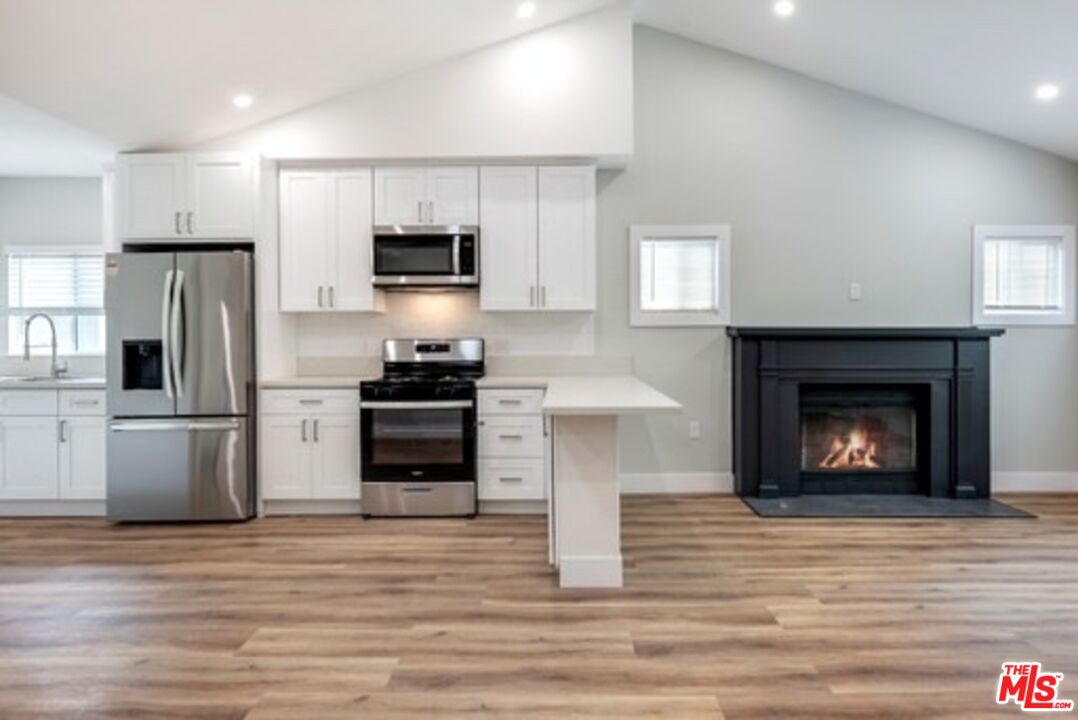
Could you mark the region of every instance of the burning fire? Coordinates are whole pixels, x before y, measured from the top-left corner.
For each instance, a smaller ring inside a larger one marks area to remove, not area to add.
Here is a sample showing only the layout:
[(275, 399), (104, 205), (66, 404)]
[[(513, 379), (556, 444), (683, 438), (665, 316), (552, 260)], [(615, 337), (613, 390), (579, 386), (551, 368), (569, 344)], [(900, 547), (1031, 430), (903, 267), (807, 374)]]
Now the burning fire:
[(859, 428), (853, 430), (846, 436), (836, 436), (832, 439), (828, 454), (819, 464), (820, 469), (875, 469), (881, 467), (877, 454), (877, 443), (870, 441), (863, 430)]

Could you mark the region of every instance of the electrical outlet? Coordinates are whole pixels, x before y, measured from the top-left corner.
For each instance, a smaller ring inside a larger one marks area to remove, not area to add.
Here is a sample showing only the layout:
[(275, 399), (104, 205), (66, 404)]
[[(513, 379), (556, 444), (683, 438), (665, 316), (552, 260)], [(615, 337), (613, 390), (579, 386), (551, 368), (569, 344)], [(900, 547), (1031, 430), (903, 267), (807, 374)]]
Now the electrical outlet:
[(862, 300), (862, 288), (861, 284), (857, 282), (854, 282), (849, 285), (848, 297), (850, 301), (855, 302)]
[(699, 421), (691, 421), (689, 424), (689, 435), (690, 439), (696, 440), (700, 439), (701, 435), (701, 427)]

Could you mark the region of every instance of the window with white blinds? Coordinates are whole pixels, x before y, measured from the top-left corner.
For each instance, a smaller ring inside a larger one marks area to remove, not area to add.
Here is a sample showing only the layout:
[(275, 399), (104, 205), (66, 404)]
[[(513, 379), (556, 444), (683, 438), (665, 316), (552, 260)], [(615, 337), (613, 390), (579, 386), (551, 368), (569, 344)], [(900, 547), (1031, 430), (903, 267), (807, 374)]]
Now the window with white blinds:
[(633, 304), (631, 311), (631, 324), (635, 326), (664, 326), (719, 325), (729, 323), (729, 248), (730, 232), (728, 226), (634, 226), (631, 231)]
[(1069, 324), (1074, 322), (1074, 228), (1066, 226), (992, 227), (978, 226), (974, 233), (974, 321), (979, 324)]
[[(100, 252), (35, 251), (11, 251), (6, 254), (7, 268), (8, 354), (23, 353), (25, 319), (36, 313), (47, 313), (56, 325), (58, 349), (61, 354), (90, 354), (99, 355), (104, 353), (104, 254)], [(48, 322), (36, 319), (31, 327), (31, 353), (37, 355), (49, 354), (51, 341)]]

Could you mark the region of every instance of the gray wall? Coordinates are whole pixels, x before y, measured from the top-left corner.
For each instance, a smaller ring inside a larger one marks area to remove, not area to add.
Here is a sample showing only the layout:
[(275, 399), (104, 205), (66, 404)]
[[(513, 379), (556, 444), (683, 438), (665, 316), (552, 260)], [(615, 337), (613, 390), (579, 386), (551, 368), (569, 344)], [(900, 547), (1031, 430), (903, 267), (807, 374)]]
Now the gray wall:
[[(634, 223), (730, 223), (733, 227), (733, 312), (736, 325), (968, 325), (971, 321), (971, 226), (975, 224), (1066, 223), (1078, 222), (1078, 165), (1029, 148), (852, 93), (774, 67), (644, 27), (635, 28), (636, 153), (627, 170), (600, 175), (600, 309), (596, 330), (598, 352), (634, 354), (638, 373), (685, 404), (686, 416), (626, 421), (623, 437), (623, 472), (713, 472), (730, 470), (730, 347), (722, 330), (628, 328), (628, 226)], [(1035, 328), (1014, 330), (994, 345), (994, 469), (1017, 471), (1078, 470), (1078, 448), (1072, 419), (1078, 417), (1078, 330)], [(856, 303), (846, 300), (849, 282), (861, 282), (865, 299)], [(702, 422), (703, 440), (689, 440), (688, 421)]]
[(102, 244), (102, 182), (100, 178), (72, 178), (40, 177), (28, 178), (0, 177), (0, 245), (52, 244), (68, 245), (89, 243)]

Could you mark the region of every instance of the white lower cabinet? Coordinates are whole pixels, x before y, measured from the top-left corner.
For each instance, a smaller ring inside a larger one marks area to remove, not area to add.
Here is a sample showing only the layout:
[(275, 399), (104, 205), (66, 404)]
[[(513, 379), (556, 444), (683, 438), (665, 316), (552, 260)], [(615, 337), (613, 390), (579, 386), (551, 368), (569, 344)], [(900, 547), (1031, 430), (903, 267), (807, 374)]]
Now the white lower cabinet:
[(478, 401), (479, 413), (478, 444), (479, 468), (479, 499), (485, 501), (544, 500), (547, 496), (548, 479), (547, 442), (544, 419), (541, 413), (543, 389), (480, 389)]
[(104, 500), (106, 484), (105, 446), (106, 442), (105, 392), (97, 390), (58, 391), (54, 390), (15, 390), (0, 392), (0, 500)]
[(102, 417), (71, 416), (59, 418), (59, 492), (61, 500), (97, 500), (106, 498), (106, 419)]
[(54, 500), (60, 498), (58, 478), (57, 447), (57, 418), (49, 417), (0, 417), (0, 494), (4, 499), (37, 500)]
[(359, 397), (358, 390), (321, 390), (314, 392), (295, 390), (267, 390), (262, 393), (261, 444), (261, 495), (265, 500), (358, 500), (360, 496), (360, 464)]

